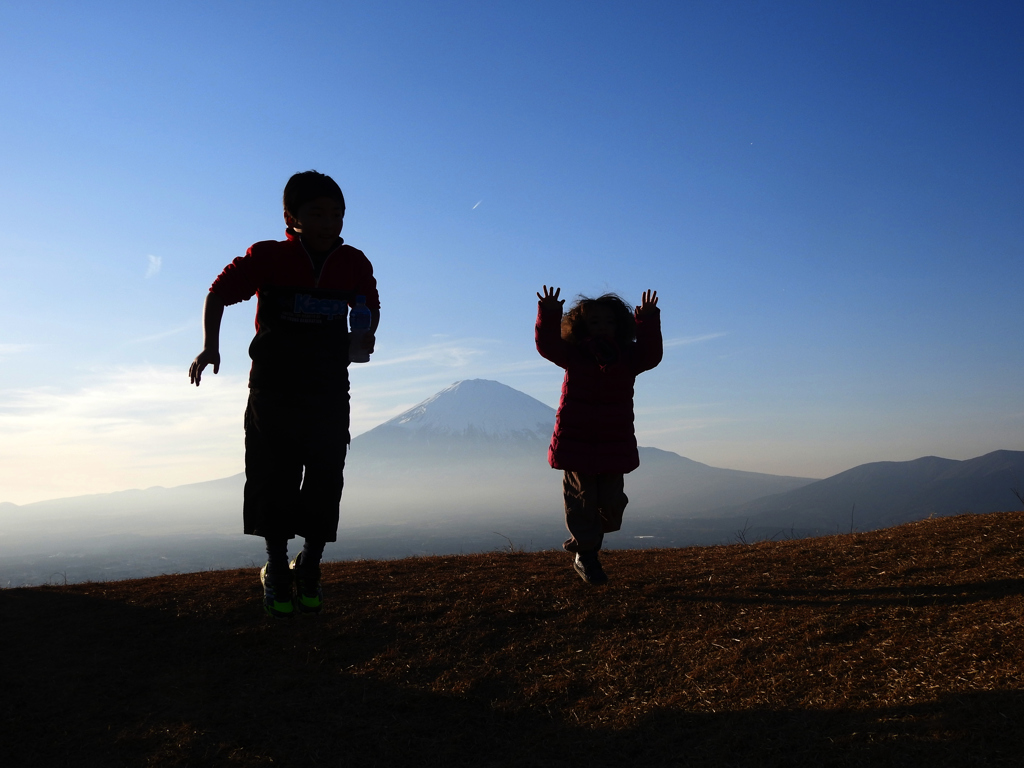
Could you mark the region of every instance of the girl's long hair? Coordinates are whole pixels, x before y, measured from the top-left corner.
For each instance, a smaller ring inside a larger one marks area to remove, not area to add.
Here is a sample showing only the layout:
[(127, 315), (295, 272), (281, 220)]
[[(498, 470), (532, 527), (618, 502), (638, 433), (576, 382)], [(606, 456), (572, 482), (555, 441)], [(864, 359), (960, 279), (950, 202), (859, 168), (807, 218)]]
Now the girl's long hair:
[(608, 293), (594, 299), (578, 294), (575, 304), (563, 315), (561, 325), (561, 335), (564, 340), (576, 345), (580, 344), (590, 336), (585, 317), (588, 307), (605, 306), (611, 311), (615, 321), (615, 340), (621, 347), (636, 339), (636, 329), (633, 311), (623, 299), (614, 293)]

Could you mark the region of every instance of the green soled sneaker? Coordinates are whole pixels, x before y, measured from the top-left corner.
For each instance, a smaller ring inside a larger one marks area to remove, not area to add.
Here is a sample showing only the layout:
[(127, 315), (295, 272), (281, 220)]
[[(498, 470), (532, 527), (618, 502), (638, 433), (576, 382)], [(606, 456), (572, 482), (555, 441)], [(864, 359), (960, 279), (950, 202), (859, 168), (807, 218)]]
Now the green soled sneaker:
[(321, 611), (323, 603), (323, 595), (321, 585), (321, 576), (319, 567), (312, 569), (306, 569), (302, 563), (302, 554), (301, 552), (291, 561), (290, 566), (296, 588), (295, 598), (294, 602), (297, 609), (304, 613), (316, 613)]
[(284, 619), (293, 617), (295, 612), (292, 598), (291, 571), (280, 574), (271, 574), (268, 569), (269, 563), (260, 570), (260, 577), (264, 590), (264, 596), (263, 603), (266, 613), (273, 618)]

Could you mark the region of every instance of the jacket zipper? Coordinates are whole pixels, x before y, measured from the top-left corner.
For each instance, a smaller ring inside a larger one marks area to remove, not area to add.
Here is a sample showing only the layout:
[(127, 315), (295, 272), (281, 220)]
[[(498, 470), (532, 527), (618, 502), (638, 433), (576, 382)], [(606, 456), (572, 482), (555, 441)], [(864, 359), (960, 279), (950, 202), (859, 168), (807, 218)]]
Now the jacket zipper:
[[(324, 260), (319, 272), (314, 279), (314, 288), (318, 288), (320, 280), (328, 262), (331, 257), (344, 243), (344, 240), (341, 240), (337, 246), (328, 253)], [(310, 262), (311, 268), (311, 272), (316, 269), (315, 263), (305, 246), (300, 235), (299, 243)]]

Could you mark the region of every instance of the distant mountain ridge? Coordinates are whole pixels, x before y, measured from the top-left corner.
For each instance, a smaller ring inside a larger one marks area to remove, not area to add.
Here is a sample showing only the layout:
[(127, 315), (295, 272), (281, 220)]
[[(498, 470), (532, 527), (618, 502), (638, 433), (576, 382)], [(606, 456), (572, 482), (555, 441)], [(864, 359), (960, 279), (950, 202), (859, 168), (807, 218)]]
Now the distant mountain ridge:
[(1020, 506), (1011, 489), (1016, 488), (1024, 494), (1024, 451), (999, 450), (972, 459), (960, 461), (931, 456), (904, 462), (877, 462), (861, 465), (836, 475), (784, 493), (714, 510), (714, 517), (742, 517), (759, 526), (793, 526), (833, 533), (837, 526), (842, 530), (871, 530), (933, 516), (944, 516), (971, 512), (977, 514), (1011, 510)]

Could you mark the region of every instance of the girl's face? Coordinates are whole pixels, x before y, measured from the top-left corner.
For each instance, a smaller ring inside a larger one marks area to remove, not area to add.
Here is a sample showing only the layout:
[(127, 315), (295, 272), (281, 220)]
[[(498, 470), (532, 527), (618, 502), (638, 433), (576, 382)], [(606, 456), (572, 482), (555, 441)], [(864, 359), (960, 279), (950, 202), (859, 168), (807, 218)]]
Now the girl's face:
[(599, 304), (586, 307), (583, 314), (590, 336), (612, 340), (616, 332), (616, 325), (614, 313), (609, 306)]

